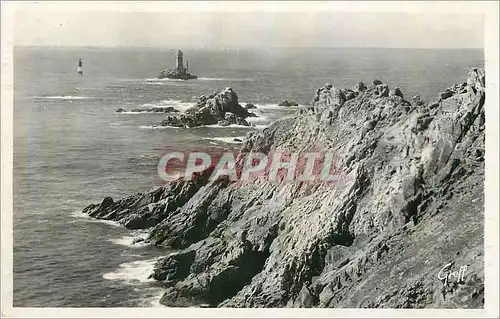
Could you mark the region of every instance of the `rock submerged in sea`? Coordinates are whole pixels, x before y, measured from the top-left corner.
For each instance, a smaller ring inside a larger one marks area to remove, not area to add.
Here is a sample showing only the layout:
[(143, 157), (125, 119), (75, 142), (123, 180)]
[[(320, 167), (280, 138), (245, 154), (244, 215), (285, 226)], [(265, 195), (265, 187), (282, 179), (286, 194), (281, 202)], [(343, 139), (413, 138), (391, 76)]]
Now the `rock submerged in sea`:
[(205, 125), (211, 125), (218, 124), (224, 126), (235, 124), (249, 126), (251, 125), (245, 119), (249, 117), (258, 117), (255, 113), (250, 112), (239, 104), (237, 94), (230, 88), (226, 88), (209, 95), (204, 95), (200, 96), (196, 104), (178, 116), (170, 116), (160, 123), (160, 126), (185, 127), (195, 127)]
[[(148, 108), (135, 108), (130, 111), (130, 112), (137, 113), (178, 113), (179, 111), (173, 107), (152, 107)], [(118, 113), (128, 112), (124, 108), (120, 108), (115, 111)]]
[(281, 102), (277, 105), (280, 106), (288, 107), (293, 106), (299, 106), (298, 103), (291, 101), (285, 100)]
[(255, 109), (258, 107), (253, 104), (249, 103), (248, 103), (245, 105), (245, 109)]
[[(336, 183), (319, 182), (281, 183), (264, 180), (244, 183), (209, 179), (211, 169), (204, 171), (194, 180), (179, 179), (148, 191), (115, 200), (106, 199), (100, 203), (90, 205), (83, 211), (95, 218), (114, 220), (132, 229), (149, 229), (145, 244), (174, 249), (174, 253), (159, 257), (151, 276), (166, 286), (160, 303), (174, 307), (196, 306), (225, 307), (437, 308), (484, 308), (484, 231), (485, 77), (483, 69), (471, 69), (463, 92), (432, 103), (433, 107), (410, 107), (399, 94), (383, 94), (385, 86), (378, 84), (362, 90), (351, 99), (340, 89), (333, 86), (318, 89), (314, 95), (311, 110), (273, 122), (266, 130), (250, 133), (241, 145), (240, 152), (271, 152), (287, 149), (335, 154), (339, 179)], [(450, 262), (454, 272), (462, 265), (468, 265), (466, 280), (445, 285), (436, 278), (437, 272)]]

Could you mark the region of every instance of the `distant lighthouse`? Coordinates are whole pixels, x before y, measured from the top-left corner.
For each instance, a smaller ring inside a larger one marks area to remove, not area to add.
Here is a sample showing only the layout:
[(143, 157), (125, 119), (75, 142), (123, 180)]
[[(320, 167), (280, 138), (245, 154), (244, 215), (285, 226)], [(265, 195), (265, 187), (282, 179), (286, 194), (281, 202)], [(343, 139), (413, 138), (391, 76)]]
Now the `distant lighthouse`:
[(79, 58), (78, 66), (77, 71), (78, 74), (82, 75), (83, 73), (83, 64), (81, 58)]
[(177, 52), (175, 69), (168, 69), (162, 70), (158, 76), (159, 79), (165, 79), (163, 78), (172, 79), (186, 80), (193, 79), (197, 79), (197, 75), (191, 75), (189, 72), (189, 63), (190, 62), (186, 61), (186, 66), (184, 66), (183, 53), (182, 51), (178, 50)]
[(186, 73), (185, 68), (184, 70), (183, 59), (183, 52), (179, 50), (178, 51), (177, 55), (176, 68), (177, 70), (180, 74), (185, 75)]

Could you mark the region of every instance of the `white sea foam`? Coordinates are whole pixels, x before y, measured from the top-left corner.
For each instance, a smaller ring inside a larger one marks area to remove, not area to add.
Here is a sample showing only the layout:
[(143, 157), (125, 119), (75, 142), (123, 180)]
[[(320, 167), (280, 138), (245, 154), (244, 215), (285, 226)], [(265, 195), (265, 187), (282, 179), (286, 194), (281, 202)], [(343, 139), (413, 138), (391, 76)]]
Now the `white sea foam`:
[(259, 124), (251, 126), (257, 129), (263, 129), (268, 127), (270, 125), (262, 125), (262, 124), (260, 125)]
[(241, 142), (235, 141), (235, 138), (242, 140), (246, 137), (242, 136), (239, 136), (235, 137), (225, 136), (227, 137), (205, 137), (202, 139), (209, 140), (213, 140), (222, 142), (230, 144), (238, 144), (243, 142)]
[(115, 244), (123, 246), (131, 247), (135, 247), (134, 242), (134, 241), (136, 238), (132, 236), (123, 236), (123, 237), (116, 239), (109, 239), (109, 241)]
[(179, 100), (175, 100), (169, 99), (170, 100), (166, 100), (156, 101), (147, 103), (140, 105), (143, 107), (156, 108), (173, 107), (177, 110), (181, 112), (182, 112), (190, 108), (196, 104), (193, 102), (184, 102)]
[(150, 282), (154, 282), (154, 279), (148, 278), (151, 273), (153, 269), (154, 264), (157, 260), (157, 258), (128, 262), (120, 264), (117, 270), (107, 273), (103, 274), (102, 277), (107, 280), (120, 281), (126, 282), (128, 284), (141, 284)]
[(149, 277), (158, 258), (153, 258), (151, 259), (128, 262), (120, 264), (116, 270), (111, 272), (105, 273), (101, 276), (106, 280), (121, 282), (133, 286), (137, 297), (129, 296), (129, 300), (135, 303), (139, 307), (165, 307), (159, 302), (164, 292), (164, 288), (158, 286), (153, 278), (149, 278)]
[(109, 225), (115, 227), (121, 227), (123, 226), (119, 223), (115, 221), (98, 219), (93, 218), (88, 215), (78, 211), (76, 212), (74, 212), (70, 215), (73, 217), (78, 218), (77, 220), (89, 222), (101, 223)]
[(148, 233), (143, 231), (144, 232), (137, 232), (133, 233), (133, 235), (124, 236), (120, 238), (114, 239), (109, 239), (109, 241), (115, 244), (128, 247), (137, 248), (146, 246), (146, 245), (143, 241), (135, 243), (133, 242), (139, 238), (146, 239)]
[(178, 127), (173, 126), (169, 126), (151, 125), (142, 125), (138, 127), (141, 129), (147, 129), (151, 130), (158, 129), (181, 129)]
[(82, 96), (77, 96), (64, 95), (60, 96), (44, 96), (40, 97), (38, 96), (34, 98), (41, 99), (47, 99), (66, 100), (79, 100), (92, 99), (92, 97)]
[(269, 117), (263, 115), (259, 115), (259, 117), (250, 117), (246, 119), (250, 124), (254, 123), (271, 122), (271, 119), (270, 121)]
[(162, 79), (156, 78), (149, 78), (147, 79), (142, 79), (140, 80), (146, 82), (144, 83), (155, 84), (160, 84), (168, 82), (186, 82), (186, 80), (179, 79), (175, 79), (163, 78)]
[(151, 112), (136, 112), (128, 111), (125, 111), (121, 112), (117, 112), (117, 114), (144, 114), (153, 113)]

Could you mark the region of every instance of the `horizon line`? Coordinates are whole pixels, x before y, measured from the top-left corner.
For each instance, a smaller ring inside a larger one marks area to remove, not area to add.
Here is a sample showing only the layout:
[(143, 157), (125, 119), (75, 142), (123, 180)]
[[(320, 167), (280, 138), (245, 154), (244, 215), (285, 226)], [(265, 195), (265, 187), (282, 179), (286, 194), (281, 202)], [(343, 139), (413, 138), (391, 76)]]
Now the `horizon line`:
[(279, 49), (377, 49), (428, 50), (485, 50), (485, 47), (394, 47), (372, 46), (310, 46), (306, 47), (296, 46), (256, 46), (234, 47), (185, 47), (179, 46), (175, 47), (145, 46), (140, 46), (122, 45), (116, 46), (94, 45), (28, 45), (22, 44), (20, 45), (13, 45), (13, 48), (19, 47), (22, 48), (73, 48), (104, 49), (151, 49), (174, 50), (178, 50), (179, 47), (183, 50), (212, 50), (216, 51), (235, 50), (256, 50)]

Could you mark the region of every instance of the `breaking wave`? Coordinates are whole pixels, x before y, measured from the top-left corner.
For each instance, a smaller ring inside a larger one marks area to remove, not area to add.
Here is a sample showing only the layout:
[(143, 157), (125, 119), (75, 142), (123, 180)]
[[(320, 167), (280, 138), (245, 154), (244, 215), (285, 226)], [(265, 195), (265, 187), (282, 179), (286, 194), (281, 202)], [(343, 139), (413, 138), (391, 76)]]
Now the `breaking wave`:
[[(242, 142), (245, 137), (243, 136), (232, 137), (230, 136), (227, 136), (223, 137), (205, 137), (202, 139), (206, 140), (210, 140), (217, 141), (230, 144), (238, 144), (242, 143)], [(242, 141), (237, 141), (234, 139), (238, 139)]]
[(45, 99), (62, 100), (84, 100), (91, 99), (94, 97), (80, 96), (62, 95), (60, 96), (36, 96), (33, 98), (38, 99)]
[(135, 286), (134, 290), (137, 294), (137, 298), (130, 299), (139, 305), (141, 307), (163, 307), (159, 302), (164, 290), (164, 289), (158, 286), (154, 279), (150, 278), (149, 277), (153, 269), (154, 264), (158, 258), (128, 262), (120, 264), (116, 270), (111, 272), (105, 273), (101, 276), (106, 280), (122, 282), (128, 285)]
[(143, 240), (147, 238), (147, 232), (136, 232), (131, 235), (120, 237), (122, 238), (113, 239), (109, 239), (109, 241), (117, 245), (134, 248), (137, 248), (146, 246), (147, 245), (143, 242), (145, 241), (135, 242), (139, 239), (143, 239)]
[(174, 100), (170, 99), (168, 100), (164, 100), (146, 103), (141, 105), (141, 107), (157, 108), (172, 107), (182, 112), (190, 108), (196, 104), (193, 102), (185, 102), (178, 100)]
[(173, 126), (169, 126), (151, 125), (142, 125), (138, 127), (141, 129), (146, 129), (150, 130), (161, 129), (181, 129), (178, 127)]
[(115, 227), (122, 227), (122, 225), (115, 221), (99, 219), (91, 218), (90, 216), (79, 211), (78, 211), (71, 214), (73, 217), (77, 218), (77, 221), (82, 221), (96, 223), (101, 223), (109, 225)]

